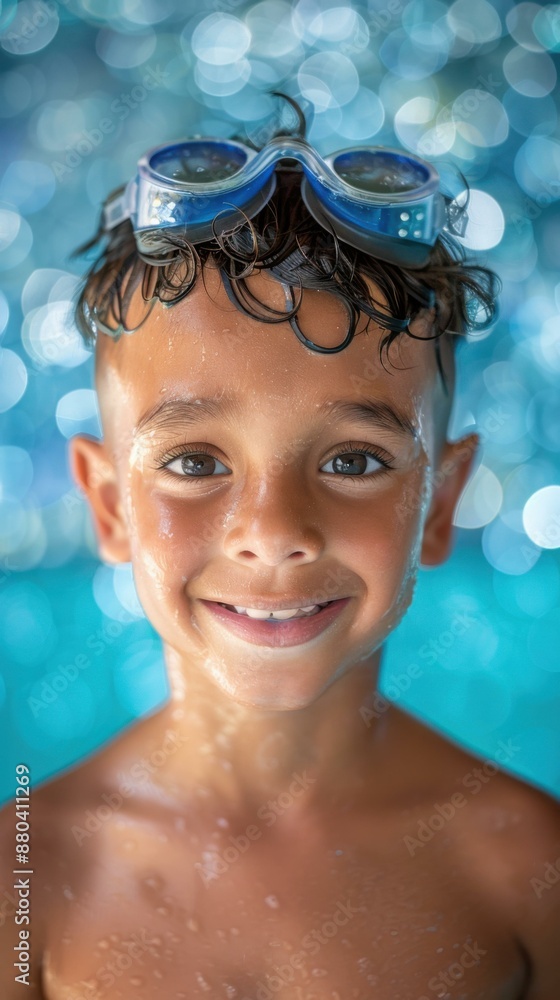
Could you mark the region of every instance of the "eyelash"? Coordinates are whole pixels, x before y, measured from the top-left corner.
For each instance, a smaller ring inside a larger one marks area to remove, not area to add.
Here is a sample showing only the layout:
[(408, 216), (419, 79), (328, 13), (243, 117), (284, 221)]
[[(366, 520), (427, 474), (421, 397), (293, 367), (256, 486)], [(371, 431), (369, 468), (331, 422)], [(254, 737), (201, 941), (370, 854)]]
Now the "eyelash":
[[(341, 445), (339, 450), (327, 460), (324, 464), (332, 461), (336, 458), (349, 454), (362, 454), (373, 458), (381, 464), (381, 468), (372, 473), (357, 474), (331, 473), (326, 474), (340, 479), (357, 481), (370, 480), (393, 469), (393, 465), (375, 448), (366, 448), (349, 441)], [(221, 459), (205, 446), (207, 450), (177, 446), (164, 455), (156, 468), (174, 479), (183, 479), (196, 482), (210, 480), (216, 476), (182, 476), (166, 468), (174, 459), (184, 457), (188, 455), (199, 455), (212, 458), (221, 463)]]

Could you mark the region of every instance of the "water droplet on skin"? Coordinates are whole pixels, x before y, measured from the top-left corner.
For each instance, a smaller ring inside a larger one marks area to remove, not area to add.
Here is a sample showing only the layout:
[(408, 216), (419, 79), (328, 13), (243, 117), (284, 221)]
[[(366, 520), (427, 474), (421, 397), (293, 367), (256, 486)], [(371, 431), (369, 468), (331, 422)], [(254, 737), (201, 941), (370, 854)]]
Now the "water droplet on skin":
[(279, 903), (277, 897), (274, 895), (270, 895), (265, 898), (265, 902), (269, 907), (274, 908), (279, 908)]
[(190, 931), (195, 932), (195, 933), (199, 931), (199, 925), (198, 921), (194, 918), (190, 918), (187, 922), (187, 927)]
[(436, 953), (440, 953), (443, 952), (443, 947), (439, 947), (436, 949)]
[(136, 986), (140, 986), (143, 984), (143, 980), (141, 977), (136, 976), (132, 977), (131, 977), (129, 981), (131, 985)]
[(209, 991), (212, 989), (208, 983), (204, 978), (200, 972), (195, 973), (196, 980), (200, 987), (205, 991)]
[(166, 907), (162, 906), (156, 908), (156, 913), (164, 917), (169, 915), (169, 909)]
[(116, 934), (112, 934), (110, 935), (109, 936), (109, 941), (111, 941), (113, 943), (118, 943), (119, 941), (119, 936)]
[(155, 892), (160, 890), (163, 886), (163, 880), (158, 876), (151, 876), (153, 877), (148, 877), (143, 880), (145, 885), (150, 889)]
[(219, 817), (216, 821), (217, 825), (222, 828), (228, 828), (229, 824), (228, 820), (224, 817)]
[(239, 929), (235, 927), (231, 927), (233, 928), (230, 928), (230, 933), (235, 936), (239, 935), (240, 933)]
[(327, 970), (320, 968), (316, 968), (312, 970), (312, 975), (316, 977), (321, 977), (325, 975), (327, 975)]
[(163, 978), (163, 976), (162, 972), (158, 969), (154, 969), (153, 972), (154, 977), (159, 979)]
[(70, 886), (64, 886), (63, 890), (63, 894), (67, 899), (71, 900), (75, 899), (75, 895), (72, 890)]

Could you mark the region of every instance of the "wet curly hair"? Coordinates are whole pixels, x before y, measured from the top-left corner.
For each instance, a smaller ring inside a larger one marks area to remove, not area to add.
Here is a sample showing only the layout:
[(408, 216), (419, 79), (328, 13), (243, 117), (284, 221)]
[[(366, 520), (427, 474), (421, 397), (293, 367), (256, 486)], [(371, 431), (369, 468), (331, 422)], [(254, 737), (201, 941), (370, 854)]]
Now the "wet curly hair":
[[(486, 266), (467, 260), (463, 247), (449, 233), (441, 232), (425, 265), (415, 269), (383, 261), (340, 240), (334, 232), (325, 230), (308, 211), (300, 194), (301, 166), (288, 160), (276, 166), (277, 187), (267, 204), (251, 219), (247, 218), (221, 235), (213, 223), (214, 237), (196, 245), (189, 242), (184, 226), (158, 230), (153, 253), (138, 250), (129, 218), (123, 221), (108, 234), (104, 231), (102, 213), (95, 236), (72, 252), (72, 259), (109, 240), (84, 276), (74, 298), (74, 320), (87, 346), (94, 346), (99, 329), (117, 340), (123, 332), (131, 333), (142, 325), (157, 300), (169, 307), (187, 297), (207, 261), (219, 269), (228, 297), (242, 312), (265, 323), (289, 322), (299, 331), (296, 318), (303, 288), (327, 291), (342, 301), (348, 313), (353, 336), (362, 311), (388, 332), (379, 342), (380, 361), (394, 339), (403, 333), (414, 338), (434, 340), (438, 369), (447, 392), (438, 341), (443, 334), (461, 334), (486, 328), (497, 319), (500, 278)], [(261, 302), (248, 289), (244, 279), (252, 273), (266, 269), (291, 288), (299, 288), (300, 297), (290, 312), (278, 312)], [(306, 122), (300, 106), (289, 96), (273, 91), (274, 96), (285, 98), (297, 112), (297, 130), (279, 128), (266, 134), (266, 142), (278, 135), (295, 135), (305, 139)], [(149, 309), (135, 328), (127, 328), (126, 315), (137, 285)], [(413, 320), (430, 309), (432, 337), (418, 338), (409, 328)], [(363, 278), (370, 278), (385, 296), (388, 305), (377, 301)], [(232, 137), (259, 149), (246, 135)], [(255, 312), (251, 305), (259, 304), (263, 312)], [(124, 190), (124, 186), (111, 193), (108, 199)], [(453, 346), (458, 338), (450, 336)]]

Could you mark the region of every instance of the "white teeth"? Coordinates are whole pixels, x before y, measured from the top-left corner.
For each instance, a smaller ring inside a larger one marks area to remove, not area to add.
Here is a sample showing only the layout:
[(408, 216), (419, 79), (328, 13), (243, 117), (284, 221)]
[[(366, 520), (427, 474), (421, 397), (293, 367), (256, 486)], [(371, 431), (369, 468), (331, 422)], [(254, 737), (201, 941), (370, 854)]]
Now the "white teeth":
[(297, 609), (290, 609), (278, 610), (274, 612), (264, 610), (245, 608), (238, 606), (234, 606), (236, 612), (240, 614), (244, 614), (251, 618), (265, 620), (265, 619), (282, 620), (309, 615), (316, 612), (320, 606), (316, 604), (308, 607)]

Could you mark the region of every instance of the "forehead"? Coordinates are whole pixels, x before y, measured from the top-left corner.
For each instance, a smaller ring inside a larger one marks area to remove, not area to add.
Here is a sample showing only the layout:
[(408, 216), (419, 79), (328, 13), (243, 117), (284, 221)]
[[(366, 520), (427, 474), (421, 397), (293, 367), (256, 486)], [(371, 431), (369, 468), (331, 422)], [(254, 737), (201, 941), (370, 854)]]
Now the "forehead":
[[(96, 378), (104, 424), (117, 415), (120, 425), (133, 428), (143, 415), (164, 399), (214, 397), (226, 393), (264, 417), (268, 411), (279, 414), (278, 403), (290, 401), (281, 418), (309, 413), (326, 401), (361, 397), (396, 404), (409, 415), (425, 419), (444, 400), (436, 363), (433, 341), (416, 340), (403, 333), (390, 347), (389, 357), (383, 352), (384, 367), (379, 358), (379, 342), (387, 332), (371, 319), (360, 312), (354, 339), (343, 351), (328, 355), (313, 352), (299, 341), (289, 322), (268, 323), (243, 313), (229, 300), (217, 269), (208, 267), (182, 302), (166, 308), (157, 300), (147, 320), (133, 335), (123, 335), (116, 343), (103, 334), (99, 336), (96, 353)], [(328, 347), (340, 344), (346, 336), (350, 317), (344, 305), (328, 292), (304, 289), (297, 321), (304, 334), (315, 343)], [(258, 302), (248, 303), (251, 309), (266, 314), (260, 302), (272, 310), (284, 312), (289, 308), (285, 286), (267, 272), (256, 273), (246, 278), (247, 288)], [(145, 307), (137, 288), (127, 318), (130, 327), (141, 320)], [(366, 279), (379, 304), (386, 305), (385, 299), (373, 283)], [(430, 330), (419, 323), (412, 329), (420, 337), (430, 336)], [(441, 343), (446, 373), (445, 352), (452, 349)], [(301, 293), (295, 289), (296, 302)]]

